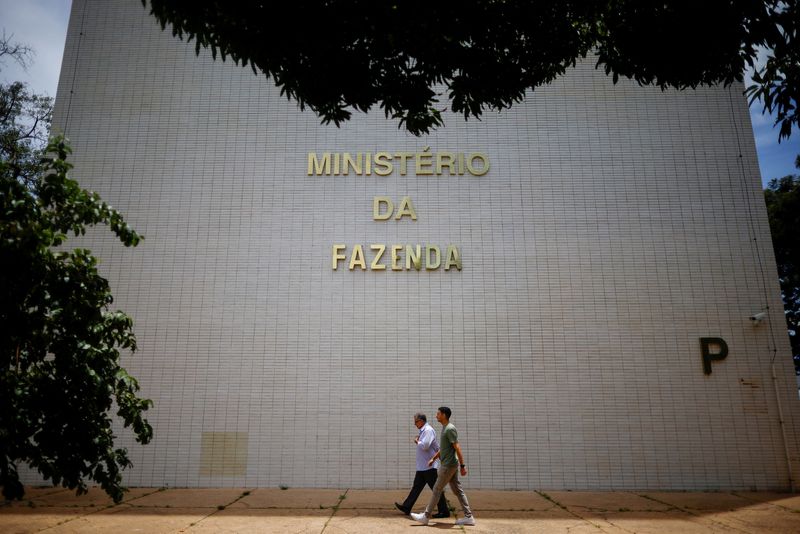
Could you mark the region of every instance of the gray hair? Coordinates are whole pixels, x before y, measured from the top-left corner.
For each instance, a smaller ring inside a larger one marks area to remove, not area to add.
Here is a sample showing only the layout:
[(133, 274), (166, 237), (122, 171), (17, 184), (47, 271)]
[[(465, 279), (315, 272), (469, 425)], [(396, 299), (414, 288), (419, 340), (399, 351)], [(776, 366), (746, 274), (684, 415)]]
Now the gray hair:
[(427, 418), (425, 414), (423, 413), (419, 413), (419, 412), (414, 415), (414, 419), (416, 420), (420, 420), (424, 422), (427, 422)]

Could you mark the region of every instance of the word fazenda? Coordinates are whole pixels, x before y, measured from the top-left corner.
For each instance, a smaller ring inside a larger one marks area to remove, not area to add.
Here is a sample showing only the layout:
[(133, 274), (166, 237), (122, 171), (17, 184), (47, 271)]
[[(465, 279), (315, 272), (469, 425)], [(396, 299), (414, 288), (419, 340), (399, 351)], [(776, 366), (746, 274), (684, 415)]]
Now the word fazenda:
[[(430, 271), (437, 270), (442, 266), (442, 258), (441, 249), (434, 245), (402, 245), (394, 244), (388, 246), (389, 252), (387, 253), (387, 244), (369, 244), (369, 258), (365, 255), (364, 248), (359, 244), (353, 246), (352, 251), (348, 253), (346, 244), (333, 244), (332, 249), (332, 269), (337, 270), (340, 264), (347, 265), (350, 271), (357, 269), (363, 270), (384, 271), (388, 268), (393, 271), (412, 270), (419, 271), (423, 268)], [(443, 269), (448, 272), (451, 268), (462, 269), (461, 257), (458, 248), (453, 245), (447, 245)]]

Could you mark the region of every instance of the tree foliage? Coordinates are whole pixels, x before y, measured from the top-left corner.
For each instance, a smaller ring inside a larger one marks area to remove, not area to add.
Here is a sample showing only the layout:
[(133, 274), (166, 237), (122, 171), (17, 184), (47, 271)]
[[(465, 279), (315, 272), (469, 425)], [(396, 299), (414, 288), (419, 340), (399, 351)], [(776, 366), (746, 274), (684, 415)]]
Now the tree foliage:
[(268, 2), (222, 2), (215, 0), (142, 0), (165, 29), (170, 24), (173, 34), (194, 43), (198, 54), (201, 47), (272, 78), (283, 94), (318, 114), (324, 123), (340, 124), (351, 117), (351, 110), (366, 112), (376, 105), (416, 136), (443, 125), (443, 111), (449, 109), (468, 117), (480, 117), (485, 110), (503, 110), (522, 100), (527, 92), (552, 81), (588, 54), (596, 54), (597, 64), (616, 81), (622, 76), (644, 85), (684, 88), (741, 80), (746, 66), (754, 64), (760, 46), (773, 50), (776, 58), (758, 73), (751, 97), (758, 98), (786, 124), (784, 136), (797, 121), (796, 30), (798, 23), (797, 0), (669, 0), (662, 2), (567, 0), (489, 0), (426, 2), (415, 0), (392, 2), (368, 0), (296, 0), (278, 9)]
[(117, 211), (69, 178), (68, 145), (60, 137), (43, 146), (50, 115), (50, 100), (30, 93), (23, 84), (0, 85), (0, 277), (0, 480), (5, 498), (21, 498), (24, 491), (19, 479), (18, 466), (26, 463), (55, 484), (85, 492), (88, 480), (98, 483), (118, 503), (123, 494), (121, 470), (131, 465), (125, 449), (115, 448), (111, 414), (113, 409), (141, 444), (149, 442), (153, 431), (142, 415), (153, 403), (137, 397), (138, 382), (121, 367), (120, 350), (136, 350), (131, 317), (109, 308), (113, 300), (108, 282), (97, 272), (97, 260), (87, 249), (65, 247), (69, 235), (83, 235), (88, 227), (106, 224), (125, 246), (135, 246), (141, 239)]
[[(772, 179), (764, 191), (773, 243), (776, 259), (785, 313), (788, 325), (792, 350), (795, 363), (796, 373), (800, 376), (800, 175), (789, 175), (779, 179)], [(800, 156), (797, 157), (796, 166), (800, 170)]]
[[(32, 185), (40, 168), (40, 159), (49, 134), (52, 111), (52, 98), (31, 93), (23, 83), (15, 82), (8, 85), (0, 85), (0, 159), (9, 167), (6, 171), (10, 177)], [(34, 52), (28, 46), (11, 41), (4, 33), (0, 41), (0, 67), (4, 61), (15, 61), (25, 68), (30, 64)]]
[(0, 89), (0, 157), (8, 167), (7, 171), (10, 178), (20, 180), (32, 186), (41, 170), (41, 149), (45, 146), (49, 133), (52, 111), (52, 97), (32, 94), (22, 82), (15, 82)]
[(776, 115), (775, 126), (780, 125), (779, 140), (790, 137), (792, 128), (800, 124), (798, 116), (798, 102), (800, 102), (800, 43), (798, 43), (798, 25), (800, 25), (800, 11), (797, 0), (792, 0), (785, 3), (785, 9), (774, 14), (776, 25), (766, 27), (764, 45), (769, 52), (765, 65), (753, 73), (753, 84), (746, 89), (752, 104), (759, 100), (763, 103), (763, 110)]

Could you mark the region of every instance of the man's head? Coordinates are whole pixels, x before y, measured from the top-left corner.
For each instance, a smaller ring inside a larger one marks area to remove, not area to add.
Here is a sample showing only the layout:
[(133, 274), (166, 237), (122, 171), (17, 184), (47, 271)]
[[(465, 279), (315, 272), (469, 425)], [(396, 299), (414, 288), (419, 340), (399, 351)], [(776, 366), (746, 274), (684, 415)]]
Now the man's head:
[(421, 428), (426, 424), (427, 420), (426, 415), (422, 413), (416, 413), (414, 416), (414, 423), (417, 428)]
[(441, 406), (443, 407), (439, 407), (436, 416), (438, 422), (442, 424), (446, 424), (448, 423), (452, 413), (450, 408), (445, 406)]

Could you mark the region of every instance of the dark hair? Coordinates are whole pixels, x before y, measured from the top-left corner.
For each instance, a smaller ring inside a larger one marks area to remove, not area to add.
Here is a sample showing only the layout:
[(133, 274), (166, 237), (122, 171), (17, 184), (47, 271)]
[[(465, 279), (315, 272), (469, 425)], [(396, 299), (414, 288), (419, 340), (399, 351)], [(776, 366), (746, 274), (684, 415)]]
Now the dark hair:
[(446, 416), (448, 420), (451, 418), (451, 413), (452, 413), (450, 408), (445, 406), (443, 406), (438, 408), (438, 412), (439, 411)]
[(424, 422), (427, 422), (427, 419), (425, 414), (421, 413), (417, 413), (414, 415), (414, 419), (416, 420), (420, 420)]

